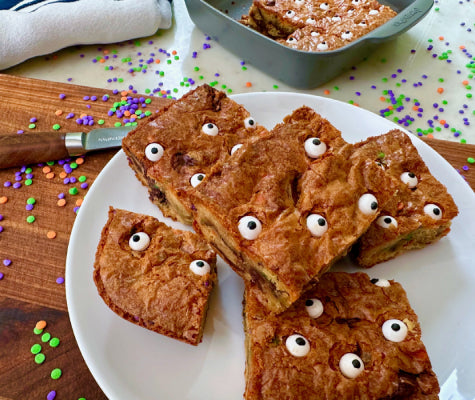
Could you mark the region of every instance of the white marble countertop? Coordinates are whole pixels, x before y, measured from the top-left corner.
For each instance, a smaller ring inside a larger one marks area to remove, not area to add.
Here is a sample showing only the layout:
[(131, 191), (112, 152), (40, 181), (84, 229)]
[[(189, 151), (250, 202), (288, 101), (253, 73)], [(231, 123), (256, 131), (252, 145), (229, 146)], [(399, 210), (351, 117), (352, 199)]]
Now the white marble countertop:
[(423, 20), (404, 34), (380, 47), (368, 58), (345, 73), (318, 88), (304, 91), (295, 89), (268, 76), (229, 52), (193, 25), (183, 0), (175, 0), (173, 4), (174, 20), (172, 29), (160, 31), (154, 36), (117, 44), (80, 46), (64, 49), (54, 54), (35, 58), (3, 72), (12, 74), (119, 90), (131, 87), (141, 93), (179, 97), (192, 87), (202, 83), (214, 83), (216, 87), (231, 93), (240, 93), (258, 91), (298, 91), (327, 97), (356, 104), (379, 115), (391, 105), (390, 98), (401, 99), (403, 109), (396, 104), (392, 114), (387, 116), (415, 134), (432, 135), (436, 138), (475, 143), (475, 98), (471, 97), (475, 92), (471, 87), (475, 84), (475, 2), (471, 0), (438, 0)]

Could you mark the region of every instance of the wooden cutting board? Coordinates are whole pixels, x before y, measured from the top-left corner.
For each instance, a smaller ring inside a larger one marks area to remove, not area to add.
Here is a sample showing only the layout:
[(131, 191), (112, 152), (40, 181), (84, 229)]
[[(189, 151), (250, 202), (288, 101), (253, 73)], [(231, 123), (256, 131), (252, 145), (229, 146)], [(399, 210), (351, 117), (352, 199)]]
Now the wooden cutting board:
[[(65, 261), (69, 237), (76, 214), (74, 209), (87, 192), (87, 188), (81, 188), (79, 178), (86, 177), (86, 182), (89, 186), (116, 151), (106, 151), (72, 159), (79, 164), (66, 178), (77, 178), (75, 183), (66, 183), (61, 175), (65, 168), (57, 163), (46, 168), (33, 166), (30, 186), (26, 172), (20, 174), (22, 181), (16, 181), (19, 168), (0, 170), (0, 227), (0, 273), (4, 274), (0, 282), (0, 400), (45, 399), (49, 391), (57, 391), (56, 400), (85, 398), (89, 400), (100, 400), (106, 398), (87, 369), (75, 341), (68, 318), (64, 284), (56, 281), (64, 277)], [(59, 132), (76, 131), (80, 128), (76, 121), (83, 114), (93, 117), (96, 128), (100, 120), (104, 120), (103, 126), (113, 126), (119, 119), (107, 115), (114, 103), (119, 102), (125, 96), (141, 97), (132, 93), (114, 93), (108, 90), (51, 82), (0, 74), (0, 132), (35, 131), (52, 131), (55, 124), (60, 124)], [(456, 168), (461, 170), (471, 186), (475, 188), (475, 165), (465, 172), (461, 168), (467, 164), (467, 157), (475, 157), (475, 146), (435, 140), (426, 139), (427, 143), (439, 152)], [(33, 330), (38, 320), (45, 320), (48, 324), (45, 331), (60, 339), (60, 345), (55, 348), (41, 341), (41, 335), (34, 335)], [(36, 364), (30, 349), (36, 343), (41, 344), (46, 360), (41, 364)], [(154, 113), (170, 100), (151, 96), (152, 101), (146, 109)], [(60, 368), (63, 373), (60, 379), (54, 381), (49, 375), (54, 368)], [(58, 200), (62, 193), (67, 203), (59, 207)], [(29, 199), (36, 199), (32, 210), (27, 210), (28, 205)], [(35, 222), (27, 222), (28, 216), (35, 216)], [(22, 183), (19, 189), (12, 188), (14, 183)], [(72, 188), (77, 188), (78, 194), (69, 193)], [(56, 238), (48, 238), (52, 231)], [(10, 187), (5, 186), (5, 182), (12, 182)], [(92, 95), (97, 97), (96, 101), (91, 100)], [(104, 95), (110, 96), (107, 100), (103, 100)], [(87, 131), (90, 127), (81, 127)], [(72, 113), (74, 117), (66, 118)]]

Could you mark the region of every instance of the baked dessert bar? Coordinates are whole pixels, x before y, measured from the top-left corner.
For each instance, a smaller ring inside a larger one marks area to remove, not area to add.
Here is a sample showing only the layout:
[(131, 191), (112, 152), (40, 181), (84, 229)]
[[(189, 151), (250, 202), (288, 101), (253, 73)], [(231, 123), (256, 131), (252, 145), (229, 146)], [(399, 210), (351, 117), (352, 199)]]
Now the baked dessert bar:
[(273, 129), (267, 136), (250, 140), (219, 169), (215, 169), (193, 193), (194, 217), (194, 228), (208, 240), (235, 271), (247, 282), (261, 287), (262, 301), (271, 311), (278, 312), (287, 308), (340, 257), (346, 254), (352, 244), (362, 235), (377, 216), (378, 204), (383, 205), (394, 193), (393, 179), (373, 162), (352, 155), (352, 145), (345, 144), (338, 131), (319, 115), (307, 108), (305, 114), (299, 110)]
[(325, 1), (313, 0), (254, 0), (247, 16), (243, 16), (241, 22), (272, 38), (276, 39), (281, 43), (297, 49), (309, 51), (326, 51), (341, 47), (379, 27), (395, 16), (396, 12), (374, 0), (329, 0)]
[(389, 200), (384, 206), (379, 217), (359, 240), (351, 253), (361, 267), (369, 267), (392, 258), (408, 250), (421, 248), (440, 239), (450, 231), (451, 221), (458, 213), (457, 207), (447, 189), (432, 175), (408, 136), (399, 130), (393, 130), (384, 135), (373, 137), (355, 146), (357, 152), (363, 156), (378, 161), (382, 169), (400, 181), (400, 187), (397, 195)]
[(364, 273), (329, 272), (322, 275), (317, 285), (308, 291), (290, 308), (280, 315), (268, 314), (256, 294), (257, 288), (247, 284), (244, 297), (244, 319), (246, 358), (246, 386), (244, 398), (248, 400), (301, 400), (406, 399), (438, 399), (439, 385), (424, 345), (421, 340), (421, 329), (416, 315), (411, 308), (404, 290), (398, 282), (376, 279), (372, 280)]
[(152, 217), (110, 207), (107, 224), (103, 228), (96, 254), (93, 276), (98, 292), (108, 307), (128, 321), (172, 338), (194, 345), (201, 343), (210, 294), (217, 280), (216, 267), (216, 255), (204, 240), (192, 232), (179, 231), (171, 228)]
[(249, 138), (267, 132), (265, 128), (257, 124), (246, 109), (226, 96), (226, 94), (207, 85), (201, 85), (164, 109), (150, 122), (129, 133), (122, 142), (123, 149), (136, 176), (149, 190), (151, 200), (160, 207), (164, 215), (186, 224), (191, 224), (192, 218), (188, 193), (200, 182), (216, 163), (226, 160), (235, 146), (242, 143)]

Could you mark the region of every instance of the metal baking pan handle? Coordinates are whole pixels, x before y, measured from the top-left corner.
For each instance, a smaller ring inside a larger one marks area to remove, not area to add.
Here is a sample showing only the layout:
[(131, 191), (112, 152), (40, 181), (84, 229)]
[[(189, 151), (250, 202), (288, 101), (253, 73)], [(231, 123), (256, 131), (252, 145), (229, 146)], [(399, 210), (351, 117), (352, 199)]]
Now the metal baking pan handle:
[(434, 4), (434, 0), (417, 0), (406, 8), (385, 24), (373, 32), (368, 34), (368, 40), (375, 41), (385, 40), (394, 36), (398, 35), (412, 27), (414, 25), (426, 15)]

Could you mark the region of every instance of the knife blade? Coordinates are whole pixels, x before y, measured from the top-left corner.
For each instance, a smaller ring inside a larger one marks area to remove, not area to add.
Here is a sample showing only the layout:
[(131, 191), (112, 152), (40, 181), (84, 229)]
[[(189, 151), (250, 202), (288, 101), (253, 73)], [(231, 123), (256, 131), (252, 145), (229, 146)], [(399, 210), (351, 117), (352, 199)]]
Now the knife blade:
[(0, 135), (0, 168), (5, 168), (36, 163), (58, 160), (74, 156), (82, 155), (88, 152), (97, 150), (120, 147), (122, 140), (136, 126), (126, 126), (114, 128), (101, 128), (92, 130), (87, 133), (83, 132), (73, 132), (67, 133), (49, 132), (37, 133), (29, 132), (21, 134), (12, 134)]

